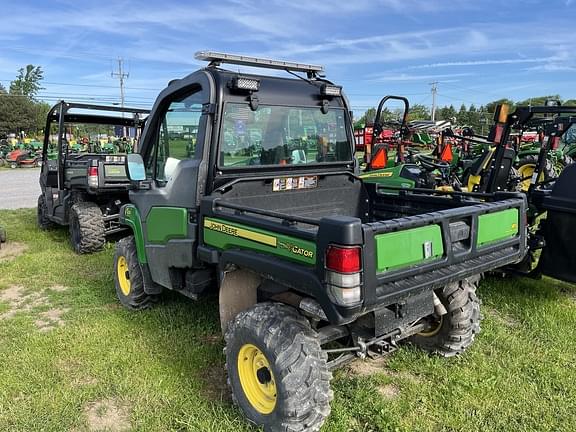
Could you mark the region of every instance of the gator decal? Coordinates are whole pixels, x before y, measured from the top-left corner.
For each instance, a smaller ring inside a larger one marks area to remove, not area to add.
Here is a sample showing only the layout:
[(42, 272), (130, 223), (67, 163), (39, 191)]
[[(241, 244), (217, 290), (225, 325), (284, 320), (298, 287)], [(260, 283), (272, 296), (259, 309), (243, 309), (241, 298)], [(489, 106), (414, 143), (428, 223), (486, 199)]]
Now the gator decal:
[(144, 241), (141, 220), (138, 209), (134, 205), (128, 204), (123, 206), (120, 215), (120, 223), (127, 225), (132, 229), (137, 249), (137, 254), (139, 262), (144, 264), (147, 263), (147, 259), (145, 251)]
[(477, 245), (481, 246), (514, 237), (518, 234), (519, 224), (519, 214), (518, 209), (514, 208), (493, 213), (485, 214), (478, 217), (478, 236)]
[(278, 234), (240, 224), (228, 222), (220, 219), (210, 218), (205, 218), (203, 224), (204, 242), (208, 245), (224, 250), (232, 248), (248, 249), (264, 253), (268, 253), (279, 256), (302, 263), (312, 265), (316, 264), (316, 248), (315, 243), (281, 234)]

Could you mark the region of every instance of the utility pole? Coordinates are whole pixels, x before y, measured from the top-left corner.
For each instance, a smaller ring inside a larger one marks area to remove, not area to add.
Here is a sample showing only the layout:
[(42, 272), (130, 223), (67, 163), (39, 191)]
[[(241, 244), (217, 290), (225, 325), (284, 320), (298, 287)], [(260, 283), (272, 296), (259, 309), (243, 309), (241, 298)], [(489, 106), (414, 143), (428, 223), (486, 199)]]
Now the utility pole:
[(431, 87), (432, 98), (432, 102), (431, 119), (434, 123), (435, 119), (436, 109), (436, 105), (437, 87), (438, 83), (439, 82), (435, 81), (430, 83)]
[[(129, 74), (124, 72), (123, 65), (123, 60), (120, 56), (117, 61), (118, 61), (118, 72), (111, 72), (111, 77), (119, 79), (120, 87), (121, 108), (124, 108), (125, 99), (124, 84), (125, 79), (129, 78)], [(126, 127), (123, 127), (123, 136), (126, 137)], [(122, 117), (124, 117), (124, 113), (122, 111)]]

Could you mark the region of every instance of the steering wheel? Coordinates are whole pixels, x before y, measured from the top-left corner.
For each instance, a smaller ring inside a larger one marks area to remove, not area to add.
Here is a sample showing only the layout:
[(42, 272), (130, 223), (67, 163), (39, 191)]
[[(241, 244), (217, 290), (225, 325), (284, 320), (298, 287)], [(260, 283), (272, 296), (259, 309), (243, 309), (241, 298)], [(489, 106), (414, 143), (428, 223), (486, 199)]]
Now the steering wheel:
[(439, 161), (434, 161), (431, 157), (421, 154), (416, 153), (414, 155), (416, 159), (422, 166), (424, 168), (431, 171), (438, 169), (442, 170), (450, 168), (450, 163), (441, 160)]

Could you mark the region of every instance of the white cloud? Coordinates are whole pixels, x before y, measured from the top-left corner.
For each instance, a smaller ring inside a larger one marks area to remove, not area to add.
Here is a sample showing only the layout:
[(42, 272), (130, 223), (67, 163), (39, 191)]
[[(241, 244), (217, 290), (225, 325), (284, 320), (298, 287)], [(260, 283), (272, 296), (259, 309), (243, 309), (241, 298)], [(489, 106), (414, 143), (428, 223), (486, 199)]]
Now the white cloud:
[[(456, 78), (474, 76), (474, 73), (461, 73), (429, 75), (413, 75), (403, 73), (399, 74), (387, 74), (374, 77), (368, 80), (369, 81), (383, 82), (388, 81), (425, 81), (442, 80), (446, 78)], [(456, 80), (447, 80), (444, 82), (453, 82)]]

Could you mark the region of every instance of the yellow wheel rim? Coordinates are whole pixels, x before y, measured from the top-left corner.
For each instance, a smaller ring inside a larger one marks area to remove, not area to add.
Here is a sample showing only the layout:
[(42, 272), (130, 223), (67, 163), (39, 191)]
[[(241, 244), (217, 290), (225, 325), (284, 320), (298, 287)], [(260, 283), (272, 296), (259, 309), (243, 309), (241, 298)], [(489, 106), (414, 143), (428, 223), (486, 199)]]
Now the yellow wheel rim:
[[(524, 192), (528, 191), (531, 182), (531, 178), (535, 170), (536, 166), (535, 164), (526, 164), (518, 168), (518, 171), (520, 178), (525, 178), (527, 179), (520, 182), (520, 190)], [(540, 182), (544, 180), (544, 173), (541, 173), (538, 180)]]
[(434, 336), (439, 333), (442, 327), (443, 323), (443, 316), (440, 316), (440, 318), (437, 323), (431, 327), (431, 328), (426, 331), (418, 333), (418, 335), (425, 337), (430, 337)]
[(130, 295), (131, 285), (131, 281), (130, 283), (128, 264), (126, 259), (124, 256), (120, 256), (117, 261), (117, 276), (121, 291), (126, 296)]
[(480, 184), (481, 180), (481, 176), (477, 176), (471, 175), (468, 178), (467, 191), (469, 192), (473, 192), (475, 186)]
[(240, 349), (238, 355), (238, 369), (239, 379), (244, 393), (246, 397), (255, 410), (261, 414), (270, 414), (274, 409), (276, 404), (277, 394), (274, 375), (270, 367), (269, 361), (259, 348), (251, 344), (245, 344)]

